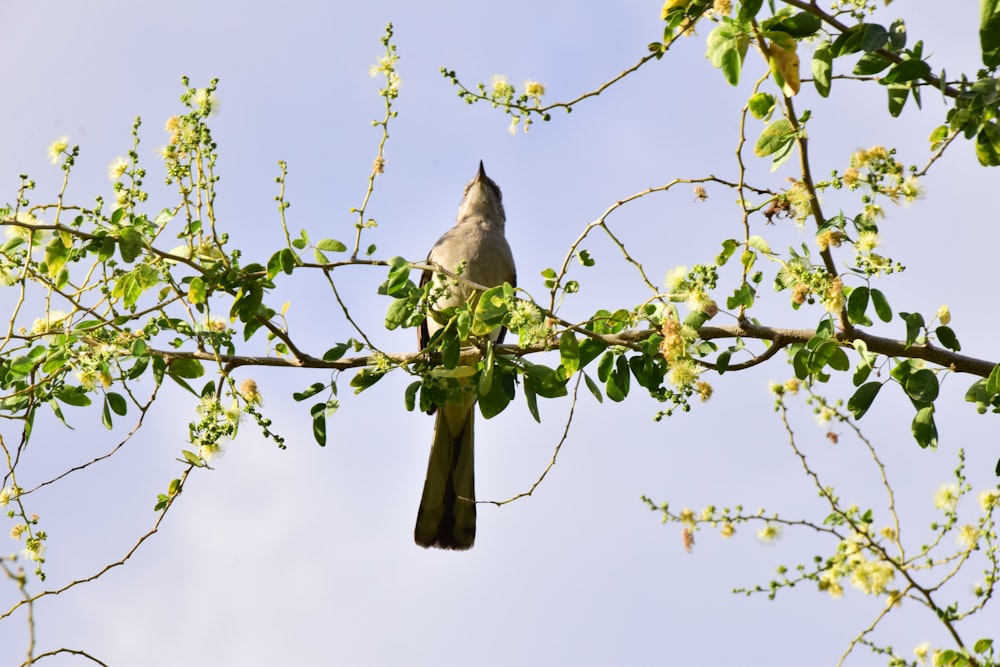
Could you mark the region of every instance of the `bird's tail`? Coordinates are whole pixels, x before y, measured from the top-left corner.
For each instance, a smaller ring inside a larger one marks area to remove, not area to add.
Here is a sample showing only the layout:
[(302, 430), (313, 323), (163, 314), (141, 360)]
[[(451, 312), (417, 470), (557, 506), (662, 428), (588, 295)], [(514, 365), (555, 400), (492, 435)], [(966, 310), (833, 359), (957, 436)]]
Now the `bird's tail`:
[(474, 401), (438, 407), (426, 478), (414, 532), (415, 541), (419, 546), (461, 550), (472, 548), (474, 542), (476, 525), (474, 470), (474, 430), (475, 412)]

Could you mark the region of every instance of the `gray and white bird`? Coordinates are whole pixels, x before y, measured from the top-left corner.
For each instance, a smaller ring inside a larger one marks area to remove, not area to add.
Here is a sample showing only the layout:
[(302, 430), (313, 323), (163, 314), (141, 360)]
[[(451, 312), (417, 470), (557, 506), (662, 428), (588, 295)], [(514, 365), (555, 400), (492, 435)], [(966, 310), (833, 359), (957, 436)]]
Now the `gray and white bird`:
[[(419, 546), (461, 550), (472, 548), (475, 539), (476, 517), (474, 471), (474, 431), (476, 392), (474, 386), (465, 383), (461, 402), (437, 407), (434, 431), (427, 472), (414, 532), (415, 541)], [(454, 273), (464, 263), (462, 278), (485, 287), (516, 283), (516, 272), (512, 253), (505, 236), (505, 216), (500, 188), (486, 174), (481, 161), (478, 173), (466, 186), (455, 225), (436, 242), (428, 256), (428, 261)], [(431, 280), (440, 280), (446, 287), (431, 307), (434, 312), (465, 303), (476, 290), (460, 281), (456, 284), (446, 277), (425, 269), (421, 279), (422, 286)], [(418, 330), (418, 342), (421, 349), (425, 348), (432, 335), (444, 325), (429, 315)], [(495, 342), (501, 343), (505, 332), (501, 327), (490, 335)]]

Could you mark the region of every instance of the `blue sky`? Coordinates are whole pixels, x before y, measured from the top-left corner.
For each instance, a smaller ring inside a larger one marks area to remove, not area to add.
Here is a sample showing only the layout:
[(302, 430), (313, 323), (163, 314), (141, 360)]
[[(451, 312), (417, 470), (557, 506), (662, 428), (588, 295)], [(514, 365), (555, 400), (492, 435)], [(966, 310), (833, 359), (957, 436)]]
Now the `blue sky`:
[[(476, 548), (466, 554), (421, 550), (411, 538), (433, 420), (404, 410), (402, 374), (355, 398), (341, 378), (342, 409), (330, 422), (327, 448), (313, 443), (307, 409), (289, 395), (330, 375), (317, 371), (244, 371), (261, 386), (268, 415), (290, 446), (281, 452), (247, 423), (213, 471), (196, 471), (159, 532), (129, 563), (91, 584), (38, 603), (38, 649), (81, 648), (113, 665), (831, 664), (882, 605), (852, 589), (838, 602), (805, 586), (768, 600), (731, 595), (731, 588), (768, 582), (777, 564), (795, 564), (829, 548), (807, 533), (788, 532), (779, 544), (762, 547), (747, 528), (728, 541), (703, 531), (692, 554), (684, 553), (677, 527), (664, 525), (638, 501), (643, 493), (678, 507), (744, 503), (792, 515), (823, 516), (822, 507), (788, 447), (766, 386), (792, 373), (779, 362), (713, 380), (716, 396), (690, 413), (653, 423), (659, 405), (635, 392), (626, 403), (598, 405), (584, 394), (558, 463), (534, 496), (500, 508), (481, 506)], [(502, 188), (521, 286), (542, 297), (541, 270), (558, 264), (582, 228), (622, 197), (680, 177), (734, 176), (738, 112), (760, 70), (755, 59), (741, 87), (729, 88), (704, 57), (705, 29), (629, 79), (566, 115), (511, 138), (505, 117), (483, 105), (468, 108), (438, 71), (446, 65), (470, 85), (498, 74), (545, 83), (550, 101), (573, 98), (636, 62), (662, 33), (658, 2), (553, 2), (522, 8), (479, 2), (196, 3), (180, 2), (18, 3), (5, 8), (7, 57), (0, 64), (7, 101), (0, 130), (0, 187), (10, 202), (22, 172), (38, 181), (37, 202), (57, 191), (62, 173), (45, 158), (47, 145), (63, 134), (82, 149), (67, 196), (88, 206), (96, 195), (112, 196), (106, 165), (129, 149), (131, 121), (140, 115), (148, 185), (162, 180), (154, 149), (167, 141), (163, 121), (180, 110), (181, 74), (198, 87), (218, 76), (219, 220), (248, 258), (266, 259), (282, 241), (275, 205), (277, 160), (288, 161), (289, 227), (348, 242), (379, 137), (369, 122), (383, 113), (369, 69), (380, 53), (385, 23), (394, 22), (403, 86), (371, 212), (380, 225), (365, 237), (382, 256), (418, 260), (453, 221), (462, 189), (481, 159)], [(994, 221), (996, 172), (978, 167), (969, 144), (960, 141), (926, 182), (927, 198), (909, 208), (892, 208), (881, 229), (888, 252), (909, 268), (882, 286), (896, 309), (932, 313), (947, 302), (966, 353), (989, 358), (996, 325), (988, 277), (999, 235)], [(170, 390), (130, 444), (105, 464), (66, 479), (33, 501), (49, 535), (48, 586), (58, 586), (119, 558), (154, 522), (153, 499), (178, 472), (194, 400)], [(996, 426), (961, 400), (971, 377), (946, 380), (939, 407), (940, 450), (921, 453), (909, 436), (910, 406), (902, 396), (883, 396), (863, 424), (896, 474), (915, 533), (927, 529), (933, 490), (950, 479), (958, 446), (967, 449), (972, 482), (992, 485)], [(843, 169), (852, 150), (878, 143), (899, 146), (901, 161), (924, 164), (928, 138), (944, 109), (934, 93), (893, 121), (878, 86), (839, 81), (827, 101), (805, 86), (797, 108), (814, 110), (810, 131), (816, 172)], [(644, 200), (611, 218), (615, 229), (656, 279), (673, 267), (712, 260), (722, 239), (742, 233), (732, 193), (714, 189), (704, 204), (685, 188)], [(477, 485), (480, 499), (504, 499), (528, 488), (545, 466), (563, 430), (568, 403), (543, 402), (538, 425), (521, 403), (477, 429)], [(936, 69), (973, 74), (979, 64), (975, 10), (970, 3), (942, 22), (938, 5), (916, 0), (885, 9), (881, 22), (906, 11), (911, 40), (924, 38)], [(39, 423), (21, 475), (35, 482), (102, 453), (118, 440), (100, 428), (98, 413), (78, 410), (69, 416), (77, 430)], [(280, 286), (271, 303), (288, 300), (291, 334), (316, 355), (351, 334), (324, 284), (297, 277)], [(842, 494), (863, 505), (878, 498), (877, 479), (848, 437), (831, 446), (804, 404), (794, 414), (796, 432)], [(564, 305), (570, 320), (602, 307), (629, 307), (647, 297), (609, 244), (590, 245), (600, 268), (578, 274), (583, 290)], [(413, 351), (412, 331), (380, 332), (387, 301), (373, 294), (383, 272), (358, 267), (344, 274), (347, 304), (386, 350)], [(931, 618), (911, 602), (886, 623), (884, 639), (908, 656), (917, 642), (946, 640)], [(761, 311), (777, 326), (812, 326), (817, 312), (786, 313), (786, 295), (764, 292)], [(0, 624), (0, 664), (23, 660), (25, 621), (22, 613)], [(755, 227), (776, 249), (810, 240), (787, 222), (767, 227)], [(793, 171), (791, 164), (774, 174), (754, 165), (756, 182), (777, 189)], [(168, 189), (152, 187), (151, 212), (173, 203)], [(17, 593), (4, 583), (0, 607), (8, 609)], [(851, 665), (878, 662), (860, 651)], [(955, 594), (966, 598), (972, 581), (959, 584)], [(981, 618), (973, 639), (991, 629)], [(831, 195), (826, 207), (849, 204)]]

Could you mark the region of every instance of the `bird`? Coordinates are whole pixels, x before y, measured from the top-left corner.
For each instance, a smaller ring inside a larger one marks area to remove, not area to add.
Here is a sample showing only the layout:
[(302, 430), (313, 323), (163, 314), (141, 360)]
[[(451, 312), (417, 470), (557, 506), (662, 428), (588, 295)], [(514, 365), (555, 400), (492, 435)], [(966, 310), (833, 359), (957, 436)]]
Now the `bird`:
[[(474, 470), (474, 432), (476, 393), (473, 384), (464, 383), (460, 402), (442, 405), (430, 411), (436, 413), (427, 471), (414, 531), (415, 543), (421, 546), (455, 550), (467, 550), (473, 546), (476, 530), (476, 516)], [(420, 283), (422, 287), (431, 280), (440, 281), (441, 289), (432, 289), (430, 293), (439, 295), (429, 307), (432, 312), (463, 304), (478, 293), (465, 280), (487, 288), (516, 283), (516, 269), (511, 249), (505, 236), (505, 215), (500, 187), (487, 176), (481, 160), (478, 172), (466, 186), (454, 226), (442, 235), (430, 250), (427, 262), (462, 276), (457, 282), (429, 269), (424, 270)], [(418, 329), (418, 345), (423, 351), (432, 335), (444, 325), (429, 314)], [(496, 344), (502, 342), (505, 331), (502, 327), (491, 332), (490, 337)]]

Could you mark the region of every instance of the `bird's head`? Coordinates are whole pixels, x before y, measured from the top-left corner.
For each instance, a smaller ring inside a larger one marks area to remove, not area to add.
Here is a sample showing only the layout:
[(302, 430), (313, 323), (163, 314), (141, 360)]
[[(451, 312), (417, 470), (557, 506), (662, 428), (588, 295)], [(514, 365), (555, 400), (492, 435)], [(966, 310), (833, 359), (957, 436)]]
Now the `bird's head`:
[(486, 175), (482, 161), (480, 161), (479, 169), (476, 175), (465, 187), (463, 198), (458, 214), (458, 221), (476, 218), (502, 227), (505, 221), (505, 214), (502, 203), (502, 192), (495, 182)]

